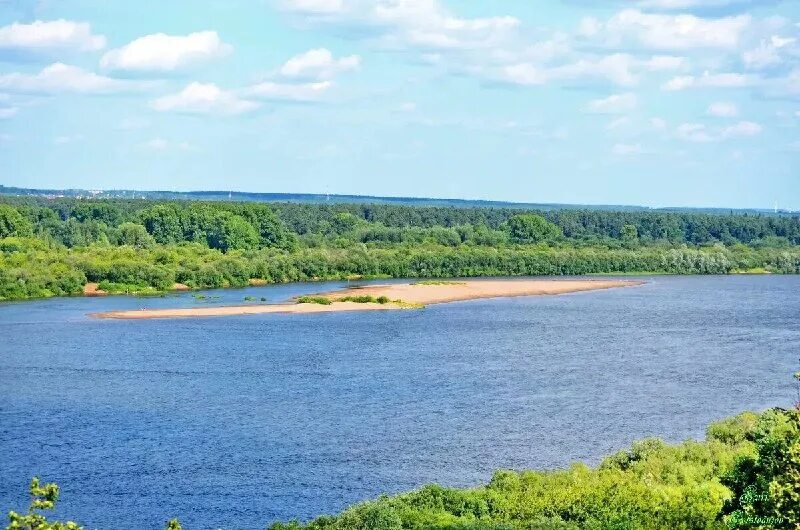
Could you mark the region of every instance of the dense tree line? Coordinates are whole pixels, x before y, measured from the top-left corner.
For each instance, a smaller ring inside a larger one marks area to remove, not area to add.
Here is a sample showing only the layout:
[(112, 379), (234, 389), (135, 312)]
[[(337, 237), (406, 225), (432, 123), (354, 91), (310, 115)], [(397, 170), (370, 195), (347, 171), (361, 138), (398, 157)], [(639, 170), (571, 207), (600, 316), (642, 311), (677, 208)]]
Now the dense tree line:
[(251, 281), (276, 282), (347, 278), (352, 276), (434, 278), (501, 275), (573, 275), (593, 273), (655, 272), (681, 274), (725, 274), (738, 271), (800, 272), (800, 219), (791, 217), (557, 210), (539, 213), (487, 208), (421, 208), (381, 205), (314, 205), (206, 202), (5, 198), (0, 203), (0, 299), (18, 299), (80, 293), (87, 282), (94, 282), (107, 292), (141, 292), (170, 290), (177, 282), (195, 288), (242, 286)]
[(85, 282), (96, 282), (107, 292), (143, 292), (169, 290), (176, 282), (195, 288), (242, 287), (255, 280), (268, 283), (365, 277), (430, 278), (541, 275), (576, 275), (594, 273), (616, 273), (655, 272), (678, 274), (725, 274), (738, 270), (764, 269), (780, 273), (800, 273), (800, 252), (796, 249), (757, 249), (741, 246), (731, 248), (717, 247), (706, 249), (668, 249), (648, 248), (634, 249), (523, 247), (504, 248), (427, 245), (392, 248), (370, 248), (364, 245), (347, 248), (303, 248), (290, 251), (278, 249), (234, 250), (224, 253), (197, 243), (147, 247), (99, 245), (71, 248), (49, 246), (40, 239), (11, 237), (0, 240), (0, 299), (8, 300), (81, 293)]
[(200, 235), (192, 231), (192, 222), (205, 226), (217, 215), (227, 213), (247, 220), (262, 233), (275, 227), (258, 225), (263, 222), (269, 224), (270, 211), (295, 235), (340, 233), (357, 226), (379, 229), (434, 228), (502, 230), (512, 218), (528, 214), (538, 215), (560, 228), (564, 238), (571, 240), (605, 241), (622, 239), (633, 226), (639, 244), (662, 241), (672, 244), (704, 245), (718, 242), (769, 245), (800, 245), (800, 215), (776, 215), (719, 214), (655, 211), (555, 209), (543, 211), (485, 207), (421, 207), (379, 204), (349, 204), (246, 203), (182, 201), (161, 201), (106, 199), (102, 200), (52, 199), (0, 196), (0, 203), (10, 204), (23, 213), (36, 225), (52, 226), (52, 220), (103, 223), (109, 227), (116, 227), (123, 222), (141, 223), (160, 214), (166, 215), (163, 239), (178, 240), (180, 236), (171, 216), (179, 217), (184, 231), (182, 240), (189, 240)]

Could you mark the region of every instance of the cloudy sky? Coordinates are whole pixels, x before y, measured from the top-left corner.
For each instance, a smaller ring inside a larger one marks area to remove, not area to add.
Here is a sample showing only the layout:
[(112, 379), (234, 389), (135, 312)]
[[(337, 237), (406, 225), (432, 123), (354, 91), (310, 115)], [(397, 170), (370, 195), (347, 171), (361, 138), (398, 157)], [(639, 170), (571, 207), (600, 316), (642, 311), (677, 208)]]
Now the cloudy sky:
[(763, 0), (353, 0), (188, 0), (158, 1), (0, 0), (0, 183), (16, 186), (343, 193), (381, 195), (472, 198), (535, 202), (754, 207), (800, 208), (800, 2)]

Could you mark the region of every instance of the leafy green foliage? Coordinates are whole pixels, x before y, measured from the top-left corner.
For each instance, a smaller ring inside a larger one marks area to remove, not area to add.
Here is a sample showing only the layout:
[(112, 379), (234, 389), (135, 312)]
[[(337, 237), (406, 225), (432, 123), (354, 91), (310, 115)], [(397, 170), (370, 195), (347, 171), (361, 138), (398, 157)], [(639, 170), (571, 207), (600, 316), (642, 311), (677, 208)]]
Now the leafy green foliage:
[(139, 213), (139, 217), (149, 233), (153, 236), (156, 241), (161, 244), (176, 243), (186, 239), (182, 221), (178, 210), (170, 205), (156, 205)]
[(324, 305), (331, 305), (332, 301), (329, 298), (321, 296), (302, 296), (297, 299), (297, 304), (302, 304), (306, 303)]
[(780, 529), (796, 529), (800, 524), (800, 409), (790, 410), (773, 410), (762, 415), (750, 436), (756, 447), (756, 453), (740, 457), (731, 472), (723, 477), (723, 483), (733, 491), (733, 497), (726, 502), (723, 511), (731, 528), (747, 528), (762, 525)]
[(363, 303), (377, 303), (377, 299), (373, 296), (369, 295), (353, 295), (349, 296), (345, 296), (338, 299), (338, 301), (344, 302)]
[(207, 234), (209, 247), (225, 252), (236, 249), (252, 249), (257, 247), (259, 243), (259, 235), (255, 228), (249, 223), (239, 216), (226, 213), (216, 217)]
[(119, 226), (119, 232), (118, 243), (121, 245), (126, 245), (138, 249), (149, 248), (155, 246), (155, 239), (147, 231), (143, 225), (127, 222)]
[(636, 240), (638, 237), (638, 231), (636, 225), (627, 224), (623, 225), (621, 233), (621, 239), (628, 242)]
[(32, 225), (23, 215), (14, 208), (10, 206), (0, 204), (0, 238), (15, 236), (23, 237), (32, 235)]
[(484, 276), (563, 275), (623, 273), (724, 274), (740, 271), (783, 273), (800, 273), (800, 218), (794, 217), (560, 210), (541, 212), (491, 208), (421, 208), (387, 205), (333, 205), (183, 202), (126, 200), (29, 199), (0, 196), (0, 236), (0, 276), (0, 300), (79, 294), (86, 281), (101, 283), (108, 292), (136, 293), (164, 291), (178, 282), (194, 288), (243, 287), (254, 281), (261, 284), (332, 279), (402, 277), (431, 279)]
[(13, 511), (9, 512), (9, 523), (6, 530), (82, 530), (78, 524), (70, 521), (66, 522), (48, 521), (40, 511), (54, 509), (59, 496), (59, 487), (54, 483), (40, 484), (38, 477), (34, 477), (31, 481), (29, 489), (31, 501), (27, 514), (20, 514)]
[(507, 226), (511, 239), (518, 243), (538, 243), (550, 240), (562, 235), (561, 229), (557, 226), (549, 222), (541, 216), (532, 214), (514, 215), (508, 220)]

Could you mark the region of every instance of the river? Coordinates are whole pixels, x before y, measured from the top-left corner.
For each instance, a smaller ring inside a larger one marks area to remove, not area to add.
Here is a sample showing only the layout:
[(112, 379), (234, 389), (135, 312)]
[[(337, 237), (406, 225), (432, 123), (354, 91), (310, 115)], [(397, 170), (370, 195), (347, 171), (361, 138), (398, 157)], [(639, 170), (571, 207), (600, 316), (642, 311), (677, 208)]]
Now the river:
[(159, 298), (64, 298), (0, 305), (0, 510), (27, 508), (27, 483), (33, 475), (61, 484), (62, 496), (57, 514), (80, 521), (87, 529), (161, 529), (168, 518), (178, 516), (186, 528), (263, 528), (271, 521), (337, 512), (354, 502), (435, 482), (453, 487), (485, 483), (497, 468), (555, 468), (579, 459), (591, 463), (648, 435), (673, 441), (702, 437), (708, 422), (742, 411), (789, 405), (797, 395), (790, 374), (800, 368), (800, 276), (653, 277), (644, 286), (555, 296), (479, 300), (438, 305), (421, 310), (305, 315), (272, 314), (202, 319), (122, 321), (93, 319), (86, 313), (110, 310), (242, 302), (246, 295), (278, 303), (298, 294), (330, 290), (344, 283), (282, 285), (207, 292), (203, 301), (187, 293)]

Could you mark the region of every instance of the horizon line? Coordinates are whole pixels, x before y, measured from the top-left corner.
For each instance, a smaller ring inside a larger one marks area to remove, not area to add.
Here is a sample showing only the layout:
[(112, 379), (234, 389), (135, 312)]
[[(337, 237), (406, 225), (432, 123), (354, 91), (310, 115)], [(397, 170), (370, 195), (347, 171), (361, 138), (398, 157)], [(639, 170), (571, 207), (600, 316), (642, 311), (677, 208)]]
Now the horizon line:
[(640, 204), (602, 203), (537, 202), (521, 201), (514, 201), (499, 199), (410, 196), (402, 196), (342, 193), (314, 192), (291, 192), (249, 191), (217, 189), (185, 189), (181, 190), (116, 188), (93, 189), (73, 187), (59, 188), (33, 188), (0, 184), (0, 194), (23, 196), (22, 194), (4, 193), (3, 189), (23, 190), (38, 195), (45, 195), (49, 192), (85, 192), (89, 194), (111, 193), (174, 194), (187, 195), (196, 194), (296, 196), (372, 199), (386, 201), (437, 201), (461, 203), (490, 203), (486, 205), (565, 207), (622, 208), (634, 208), (652, 210), (667, 210), (671, 209), (751, 211), (794, 214), (800, 211), (794, 208), (753, 206), (741, 207), (719, 206), (685, 206), (671, 205), (651, 206)]

